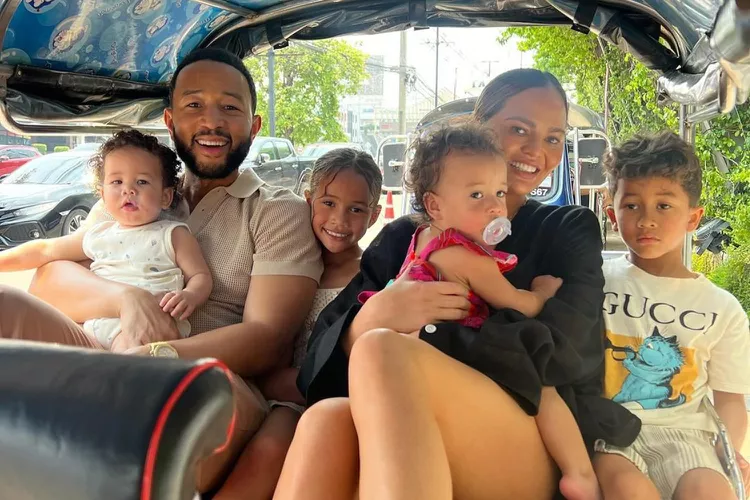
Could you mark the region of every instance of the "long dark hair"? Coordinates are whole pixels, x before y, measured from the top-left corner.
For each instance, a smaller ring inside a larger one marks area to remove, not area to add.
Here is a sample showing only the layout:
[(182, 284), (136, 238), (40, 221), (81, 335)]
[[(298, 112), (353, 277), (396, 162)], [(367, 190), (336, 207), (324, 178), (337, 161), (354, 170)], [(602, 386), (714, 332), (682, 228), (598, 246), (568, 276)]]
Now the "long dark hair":
[(503, 109), (510, 98), (526, 90), (546, 87), (554, 89), (559, 93), (565, 105), (567, 115), (568, 103), (565, 92), (557, 78), (550, 73), (534, 69), (515, 69), (501, 74), (492, 79), (485, 87), (476, 101), (473, 114), (474, 118), (481, 123), (485, 123)]

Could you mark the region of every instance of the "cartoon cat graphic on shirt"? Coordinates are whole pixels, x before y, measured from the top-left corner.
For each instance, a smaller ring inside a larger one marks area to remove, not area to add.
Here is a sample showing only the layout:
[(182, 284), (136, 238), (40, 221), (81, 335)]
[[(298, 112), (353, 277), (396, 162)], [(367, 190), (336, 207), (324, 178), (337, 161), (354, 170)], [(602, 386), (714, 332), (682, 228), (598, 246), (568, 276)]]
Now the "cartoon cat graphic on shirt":
[(655, 326), (651, 336), (647, 337), (639, 347), (637, 351), (628, 346), (624, 347), (614, 346), (610, 343), (608, 347), (613, 350), (612, 354), (614, 357), (616, 352), (625, 353), (625, 358), (621, 360), (623, 366), (629, 372), (619, 392), (614, 396), (613, 401), (620, 403), (636, 402), (645, 409), (669, 408), (683, 404), (686, 400), (685, 394), (681, 394), (674, 399), (670, 399), (672, 392), (671, 381), (678, 374), (684, 364), (684, 358), (675, 336), (663, 337)]

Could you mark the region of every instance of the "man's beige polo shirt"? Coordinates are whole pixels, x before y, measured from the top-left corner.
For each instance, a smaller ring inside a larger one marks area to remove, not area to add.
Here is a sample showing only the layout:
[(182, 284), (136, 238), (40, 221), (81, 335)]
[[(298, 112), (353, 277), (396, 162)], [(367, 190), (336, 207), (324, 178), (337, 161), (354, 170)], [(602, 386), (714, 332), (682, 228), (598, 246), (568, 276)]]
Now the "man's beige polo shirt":
[[(215, 188), (203, 198), (186, 220), (191, 231), (198, 241), (213, 278), (213, 289), (207, 303), (196, 310), (190, 318), (193, 335), (242, 322), (243, 312), (251, 277), (266, 275), (304, 276), (319, 282), (323, 269), (320, 248), (312, 230), (309, 205), (286, 188), (266, 185), (252, 169), (247, 169), (229, 186)], [(91, 219), (112, 218), (107, 214), (93, 209)]]
[(271, 275), (304, 276), (319, 282), (323, 269), (320, 248), (312, 230), (309, 205), (286, 188), (265, 185), (252, 169), (247, 169), (227, 188), (215, 188), (204, 197), (187, 219), (188, 226), (200, 244), (214, 280), (214, 286), (208, 302), (194, 313), (190, 320), (194, 332), (198, 333), (241, 322), (251, 276)]

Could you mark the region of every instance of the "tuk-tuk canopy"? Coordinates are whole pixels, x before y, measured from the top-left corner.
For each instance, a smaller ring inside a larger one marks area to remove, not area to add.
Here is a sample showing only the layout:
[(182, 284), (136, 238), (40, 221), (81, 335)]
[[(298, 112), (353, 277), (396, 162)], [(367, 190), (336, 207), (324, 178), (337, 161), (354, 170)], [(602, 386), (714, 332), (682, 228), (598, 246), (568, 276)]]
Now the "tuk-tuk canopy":
[(717, 0), (245, 0), (19, 0), (3, 2), (0, 11), (2, 50), (0, 57), (0, 121), (9, 128), (28, 133), (61, 133), (106, 132), (126, 125), (160, 129), (168, 82), (179, 61), (195, 47), (221, 46), (242, 57), (287, 45), (288, 40), (313, 40), (351, 34), (375, 34), (413, 28), (530, 25), (571, 26), (582, 32), (590, 31), (638, 58), (648, 67), (661, 72), (660, 91), (663, 98), (698, 107), (703, 118), (730, 111), (737, 102), (744, 102), (750, 89), (750, 66), (744, 63), (750, 51), (746, 20), (750, 14), (739, 15), (733, 0), (725, 4)]

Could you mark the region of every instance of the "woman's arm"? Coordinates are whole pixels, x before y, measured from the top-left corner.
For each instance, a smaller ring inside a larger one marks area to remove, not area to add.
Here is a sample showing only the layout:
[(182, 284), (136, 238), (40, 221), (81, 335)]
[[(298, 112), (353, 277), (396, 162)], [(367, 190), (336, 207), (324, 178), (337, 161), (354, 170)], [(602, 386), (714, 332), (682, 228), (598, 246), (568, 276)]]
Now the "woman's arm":
[(549, 330), (553, 348), (548, 360), (539, 360), (539, 372), (545, 386), (569, 385), (602, 368), (604, 355), (603, 344), (603, 322), (602, 311), (604, 296), (604, 285), (601, 230), (595, 214), (587, 208), (577, 207), (563, 212), (553, 238), (550, 242), (550, 253), (546, 261), (548, 266), (539, 270), (541, 274), (549, 274), (562, 279), (563, 284), (554, 296), (548, 300), (535, 320)]

